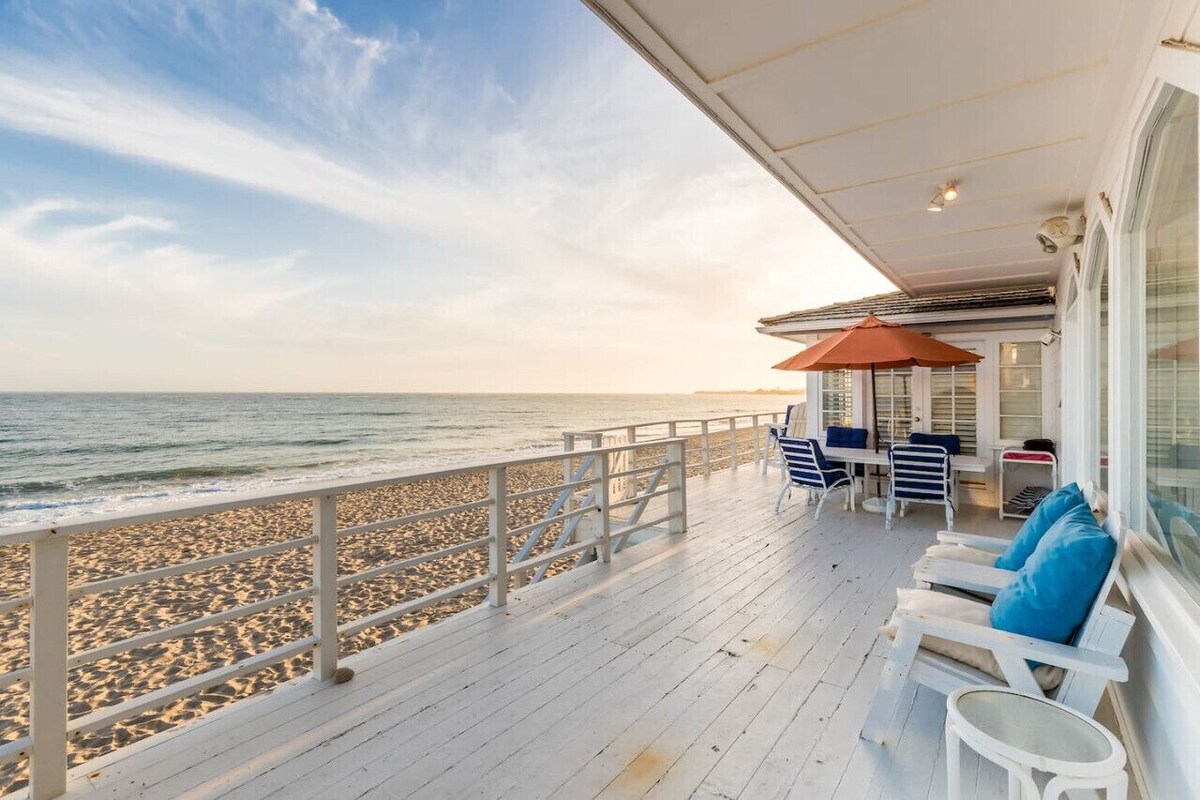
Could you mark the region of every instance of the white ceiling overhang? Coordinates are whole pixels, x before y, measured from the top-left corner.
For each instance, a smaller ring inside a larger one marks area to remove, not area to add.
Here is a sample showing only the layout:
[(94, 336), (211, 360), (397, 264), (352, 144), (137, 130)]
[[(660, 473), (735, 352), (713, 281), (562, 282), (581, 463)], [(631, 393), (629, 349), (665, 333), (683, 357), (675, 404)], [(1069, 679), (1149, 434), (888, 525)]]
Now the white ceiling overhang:
[[(1114, 0), (746, 0), (583, 0), (591, 8), (882, 273), (911, 295), (965, 288), (1056, 282), (1061, 259), (1042, 252), (1034, 237), (1038, 224), (1049, 216), (1078, 213), (1143, 34), (1136, 3)], [(946, 180), (957, 180), (962, 195), (941, 214), (925, 211), (930, 200)]]

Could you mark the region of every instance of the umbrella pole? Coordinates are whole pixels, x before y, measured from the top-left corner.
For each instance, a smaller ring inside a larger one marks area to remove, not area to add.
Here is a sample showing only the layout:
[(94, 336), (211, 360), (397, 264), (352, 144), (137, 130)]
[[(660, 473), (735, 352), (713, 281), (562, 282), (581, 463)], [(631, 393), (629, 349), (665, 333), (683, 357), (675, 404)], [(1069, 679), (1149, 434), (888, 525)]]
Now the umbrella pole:
[[(873, 439), (875, 453), (879, 452), (878, 410), (877, 405), (876, 374), (876, 368), (874, 363), (872, 363), (870, 372), (871, 376), (871, 394), (873, 418)], [(881, 497), (881, 486), (879, 466), (877, 464), (873, 467), (876, 483), (876, 496)]]
[(870, 369), (871, 381), (871, 396), (873, 416), (873, 433), (874, 449), (877, 454), (879, 450), (878, 413), (876, 395), (876, 369), (873, 362)]

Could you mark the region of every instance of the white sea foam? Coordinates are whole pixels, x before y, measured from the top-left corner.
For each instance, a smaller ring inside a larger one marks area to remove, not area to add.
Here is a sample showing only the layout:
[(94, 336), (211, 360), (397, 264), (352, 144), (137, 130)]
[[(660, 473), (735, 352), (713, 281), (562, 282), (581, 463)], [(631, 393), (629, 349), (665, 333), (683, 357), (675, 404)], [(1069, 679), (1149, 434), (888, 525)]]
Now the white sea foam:
[(556, 452), (562, 431), (677, 418), (690, 419), (738, 413), (782, 412), (786, 399), (774, 397), (666, 395), (388, 395), (0, 394), (0, 526), (40, 524), (83, 515), (120, 513), (158, 504), (215, 500), (232, 493), (273, 491), (311, 481), (354, 481), (394, 473), (416, 472)]
[(181, 503), (218, 502), (224, 497), (236, 494), (282, 491), (308, 483), (365, 481), (393, 475), (408, 474), (479, 465), (541, 455), (550, 455), (561, 450), (559, 444), (530, 445), (518, 450), (485, 451), (469, 456), (461, 453), (432, 455), (400, 461), (350, 463), (313, 471), (270, 473), (216, 480), (150, 487), (144, 490), (11, 501), (0, 506), (0, 526), (7, 527), (60, 521), (73, 517), (124, 513), (159, 505)]

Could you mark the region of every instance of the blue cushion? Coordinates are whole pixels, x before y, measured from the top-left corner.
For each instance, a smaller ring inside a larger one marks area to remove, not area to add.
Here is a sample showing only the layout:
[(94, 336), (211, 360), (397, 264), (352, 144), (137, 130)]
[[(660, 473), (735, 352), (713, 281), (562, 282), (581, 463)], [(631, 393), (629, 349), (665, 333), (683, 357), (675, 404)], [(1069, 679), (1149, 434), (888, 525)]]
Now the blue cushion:
[(1076, 484), (1072, 482), (1053, 492), (1042, 500), (995, 563), (997, 568), (1015, 571), (1022, 568), (1042, 538), (1056, 521), (1066, 512), (1080, 505), (1087, 507), (1086, 502)]
[(959, 436), (952, 434), (935, 434), (916, 432), (911, 432), (909, 438), (909, 443), (913, 444), (930, 445), (935, 445), (943, 447), (951, 455), (961, 455), (961, 441)]
[[(859, 449), (867, 449), (868, 429), (839, 426), (830, 426), (826, 431), (826, 446)], [(864, 464), (854, 464), (854, 472), (856, 476), (861, 477), (865, 475)], [(847, 463), (839, 462), (829, 462), (834, 466), (844, 469), (848, 469)]]
[(866, 449), (868, 434), (867, 429), (838, 426), (832, 426), (827, 429), (825, 447), (839, 447), (861, 449)]
[(1109, 571), (1117, 544), (1096, 522), (1089, 508), (1083, 505), (1070, 509), (1058, 519), (1038, 544), (1034, 552), (1012, 581), (998, 593), (991, 608), (990, 619), (994, 628), (1016, 634), (1059, 643), (1068, 643), (1086, 617)]
[(833, 469), (823, 470), (818, 474), (807, 470), (792, 468), (789, 472), (790, 476), (794, 482), (807, 486), (811, 486), (815, 488), (822, 488), (826, 486), (831, 488), (841, 482), (849, 480), (847, 473), (841, 469)]
[(826, 471), (834, 468), (832, 464), (826, 459), (819, 443), (816, 439), (809, 439), (807, 440), (812, 446), (813, 452), (818, 463), (822, 470)]
[[(798, 451), (802, 452), (804, 442), (810, 446), (818, 468), (823, 472), (828, 471), (835, 468), (825, 457), (819, 443), (816, 439), (801, 439), (781, 437), (780, 444), (782, 448), (790, 470), (795, 473), (798, 468), (794, 459), (788, 456), (794, 456)], [(810, 473), (815, 477), (816, 473)]]

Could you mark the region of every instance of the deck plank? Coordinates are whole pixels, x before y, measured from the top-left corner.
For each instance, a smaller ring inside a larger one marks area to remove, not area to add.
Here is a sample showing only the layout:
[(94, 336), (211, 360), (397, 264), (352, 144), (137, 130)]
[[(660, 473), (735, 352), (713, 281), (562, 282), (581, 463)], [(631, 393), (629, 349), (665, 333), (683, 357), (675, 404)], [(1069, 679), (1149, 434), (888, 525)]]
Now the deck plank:
[[(916, 509), (885, 533), (881, 517), (828, 505), (819, 524), (798, 494), (778, 515), (773, 508), (780, 478), (743, 469), (689, 482), (689, 534), (659, 537), (617, 553), (611, 565), (594, 564), (513, 593), (506, 609), (477, 608), (345, 660), (358, 671), (351, 683), (333, 688), (303, 678), (72, 771), (69, 790), (72, 797), (210, 798), (397, 797), (817, 798), (946, 796), (941, 698), (929, 691), (916, 694), (895, 746), (881, 749), (857, 738), (884, 659), (876, 632), (894, 606), (894, 588), (909, 583), (909, 567), (940, 526), (938, 509)], [(969, 756), (963, 763), (967, 797), (1003, 796), (1003, 774)], [(978, 509), (962, 509), (959, 527), (986, 533), (1015, 528)]]

